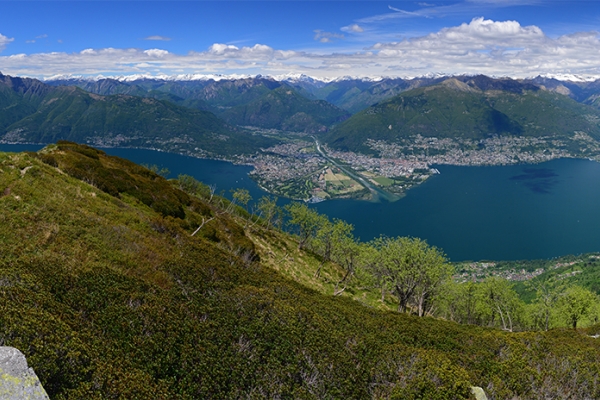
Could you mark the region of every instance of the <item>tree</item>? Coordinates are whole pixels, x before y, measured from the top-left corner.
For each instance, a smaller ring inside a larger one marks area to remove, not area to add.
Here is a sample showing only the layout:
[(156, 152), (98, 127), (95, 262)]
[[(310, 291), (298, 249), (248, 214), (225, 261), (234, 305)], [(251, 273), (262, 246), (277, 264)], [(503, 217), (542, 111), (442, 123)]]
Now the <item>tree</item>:
[(166, 167), (160, 168), (155, 164), (149, 165), (145, 164), (141, 164), (141, 165), (154, 173), (163, 177), (163, 178), (167, 178), (170, 174), (170, 170)]
[(327, 219), (325, 216), (319, 214), (305, 204), (295, 202), (287, 205), (286, 208), (290, 216), (289, 224), (296, 226), (299, 232), (299, 241), (298, 248), (303, 249), (316, 234), (319, 228), (324, 224)]
[[(360, 245), (355, 239), (353, 235), (354, 226), (345, 222), (346, 221), (337, 220), (333, 226), (332, 241), (333, 245), (331, 253), (332, 260), (342, 267), (345, 270), (344, 275), (341, 280), (336, 283), (334, 295), (340, 295), (346, 288), (347, 281), (354, 273), (360, 259), (361, 249)], [(343, 289), (338, 289), (340, 284), (344, 284)]]
[(451, 267), (447, 264), (444, 255), (434, 247), (430, 247), (425, 241), (417, 238), (398, 237), (394, 239), (384, 238), (377, 239), (374, 244), (380, 251), (381, 274), (388, 280), (393, 292), (398, 297), (398, 312), (405, 312), (411, 300), (415, 301), (419, 316), (424, 315), (432, 295), (451, 274)]
[(597, 296), (587, 289), (577, 286), (570, 286), (561, 293), (558, 300), (558, 308), (560, 313), (564, 318), (567, 324), (569, 324), (573, 329), (577, 329), (577, 324), (584, 318), (589, 316), (594, 307), (597, 302)]
[(235, 202), (245, 208), (246, 207), (248, 203), (252, 198), (247, 189), (246, 189), (239, 188), (234, 190), (232, 196)]
[(419, 283), (415, 290), (415, 300), (417, 304), (418, 315), (423, 316), (432, 310), (433, 303), (432, 301), (437, 294), (442, 285), (448, 282), (452, 275), (453, 269), (446, 259), (444, 255), (436, 249), (431, 247), (426, 247), (424, 250), (423, 262), (419, 274)]
[(500, 321), (502, 325), (502, 329), (507, 330), (512, 332), (516, 318), (522, 309), (523, 305), (516, 292), (512, 289), (512, 285), (508, 280), (496, 277), (492, 277), (485, 280), (482, 284), (482, 292), (481, 292), (483, 304), (487, 309), (486, 311), (490, 318), (490, 324), (495, 326), (496, 320), (496, 316), (500, 316)]
[(370, 281), (372, 281), (375, 287), (379, 288), (381, 292), (381, 302), (385, 302), (385, 296), (386, 292), (391, 290), (391, 280), (386, 273), (386, 271), (383, 267), (382, 259), (378, 250), (373, 243), (368, 243), (363, 246), (361, 254), (362, 266), (370, 277)]
[(272, 226), (277, 226), (281, 218), (281, 209), (277, 205), (277, 197), (264, 196), (259, 199), (257, 207), (260, 213), (260, 214), (266, 223), (267, 230)]
[(344, 244), (344, 239), (349, 236), (354, 240), (352, 237), (352, 232), (354, 228), (352, 225), (342, 220), (335, 219), (332, 223), (325, 215), (312, 241), (312, 247), (317, 254), (321, 256), (321, 262), (315, 275), (319, 276), (321, 268), (326, 262), (331, 261), (333, 256), (338, 254), (337, 247)]
[(541, 280), (537, 279), (527, 282), (526, 281), (526, 286), (536, 291), (536, 298), (534, 303), (543, 320), (543, 330), (548, 331), (550, 323), (550, 318), (551, 312), (556, 305), (560, 294), (560, 288), (558, 282), (554, 279)]
[(441, 314), (446, 318), (461, 323), (472, 324), (476, 324), (480, 323), (481, 296), (479, 292), (481, 291), (481, 284), (476, 283), (471, 281), (462, 283), (458, 283), (450, 281), (444, 284), (441, 290), (440, 296), (438, 298), (438, 304), (442, 306)]
[(232, 200), (227, 207), (226, 212), (231, 213), (234, 209), (236, 204), (238, 204), (245, 208), (249, 202), (252, 198), (247, 189), (237, 188), (239, 189), (231, 189), (232, 195)]
[(179, 189), (189, 194), (199, 197), (209, 198), (211, 192), (210, 188), (206, 185), (200, 182), (190, 175), (180, 174), (177, 179), (179, 185)]

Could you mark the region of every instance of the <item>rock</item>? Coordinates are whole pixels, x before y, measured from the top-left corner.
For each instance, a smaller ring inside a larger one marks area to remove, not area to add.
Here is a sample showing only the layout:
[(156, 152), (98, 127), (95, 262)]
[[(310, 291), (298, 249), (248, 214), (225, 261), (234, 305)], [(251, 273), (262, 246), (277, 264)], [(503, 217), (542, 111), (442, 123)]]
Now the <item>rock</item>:
[(486, 395), (484, 391), (481, 387), (471, 387), (471, 391), (473, 395), (474, 395), (476, 400), (488, 400)]
[(25, 357), (17, 348), (0, 346), (0, 399), (7, 400), (20, 400), (24, 399), (33, 400), (47, 400), (49, 398), (33, 369), (28, 367)]

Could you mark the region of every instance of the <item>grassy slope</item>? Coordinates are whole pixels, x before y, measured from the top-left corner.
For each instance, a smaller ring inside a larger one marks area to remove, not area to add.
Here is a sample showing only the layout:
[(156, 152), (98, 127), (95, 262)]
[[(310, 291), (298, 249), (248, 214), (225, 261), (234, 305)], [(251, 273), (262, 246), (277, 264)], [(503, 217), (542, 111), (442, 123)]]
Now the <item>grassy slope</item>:
[[(206, 202), (173, 189), (162, 178), (142, 168), (88, 148), (64, 144), (45, 156), (0, 153), (0, 299), (0, 344), (21, 348), (52, 398), (370, 398), (435, 399), (468, 398), (468, 385), (482, 386), (492, 398), (599, 397), (600, 343), (580, 332), (562, 331), (516, 334), (375, 310), (347, 298), (334, 298), (305, 287), (270, 268), (275, 264), (299, 279), (311, 279), (300, 263), (316, 266), (309, 254), (289, 255), (286, 264), (268, 260), (267, 246), (296, 249), (290, 238), (258, 229), (248, 236), (236, 220)], [(112, 195), (69, 175), (67, 171), (99, 186), (114, 182)], [(195, 236), (190, 236), (202, 218), (216, 217)], [(186, 217), (179, 218), (169, 211), (183, 209)], [(337, 274), (334, 267), (329, 266), (324, 276)]]

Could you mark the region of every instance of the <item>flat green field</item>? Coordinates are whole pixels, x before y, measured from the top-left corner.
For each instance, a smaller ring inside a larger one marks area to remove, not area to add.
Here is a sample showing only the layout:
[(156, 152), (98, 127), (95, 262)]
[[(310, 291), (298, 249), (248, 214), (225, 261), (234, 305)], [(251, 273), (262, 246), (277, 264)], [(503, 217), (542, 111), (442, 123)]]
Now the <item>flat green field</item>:
[(373, 178), (373, 180), (382, 186), (392, 186), (395, 182), (394, 180), (386, 177), (375, 177), (377, 178)]

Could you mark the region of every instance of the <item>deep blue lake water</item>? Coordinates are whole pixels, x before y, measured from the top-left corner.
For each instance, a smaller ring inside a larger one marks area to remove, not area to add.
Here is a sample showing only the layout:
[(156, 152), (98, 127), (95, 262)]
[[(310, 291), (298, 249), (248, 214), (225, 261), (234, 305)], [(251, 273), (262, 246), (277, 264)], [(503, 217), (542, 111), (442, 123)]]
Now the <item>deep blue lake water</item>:
[[(549, 258), (564, 255), (600, 251), (600, 163), (584, 160), (562, 159), (535, 165), (523, 165), (496, 167), (469, 167), (437, 166), (442, 174), (434, 176), (425, 183), (409, 191), (406, 197), (394, 203), (374, 203), (351, 200), (335, 200), (316, 204), (315, 208), (333, 218), (343, 219), (355, 225), (355, 234), (363, 240), (369, 240), (380, 235), (420, 237), (443, 250), (452, 261), (471, 260), (504, 260)], [(127, 158), (137, 163), (152, 164), (168, 168), (172, 177), (182, 174), (189, 174), (208, 184), (216, 184), (217, 192), (224, 191), (227, 195), (231, 188), (246, 187), (255, 200), (265, 194), (247, 175), (252, 168), (219, 161), (197, 159), (168, 153), (133, 149), (103, 149), (109, 154)], [(38, 150), (41, 146), (20, 145), (0, 145), (0, 151)]]

